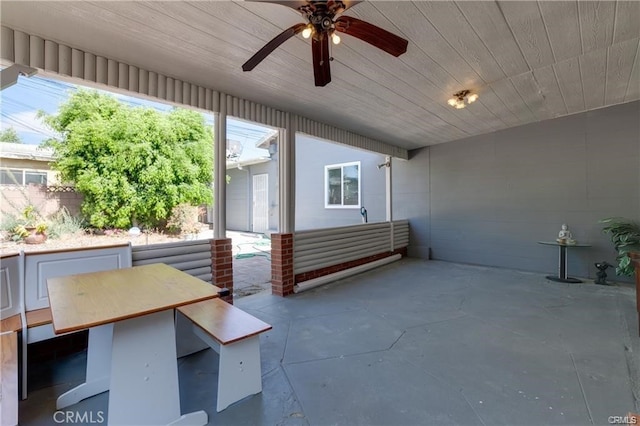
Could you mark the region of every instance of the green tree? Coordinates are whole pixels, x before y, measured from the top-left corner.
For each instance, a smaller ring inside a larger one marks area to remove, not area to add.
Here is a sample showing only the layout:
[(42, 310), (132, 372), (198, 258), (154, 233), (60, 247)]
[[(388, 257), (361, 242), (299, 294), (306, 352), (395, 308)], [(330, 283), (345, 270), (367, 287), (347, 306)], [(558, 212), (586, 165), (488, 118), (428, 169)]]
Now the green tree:
[(2, 131), (0, 131), (0, 142), (19, 143), (19, 144), (23, 143), (23, 142), (20, 137), (16, 131), (13, 127), (10, 127)]
[(207, 127), (202, 115), (194, 111), (175, 109), (168, 113), (161, 113), (152, 108), (132, 107), (121, 103), (113, 97), (93, 91), (79, 90), (71, 95), (55, 115), (42, 114), (45, 122), (62, 136), (61, 140), (51, 139), (46, 144), (54, 149), (55, 159), (53, 168), (60, 172), (61, 180), (73, 183), (84, 196), (82, 209), (90, 224), (99, 228), (111, 227), (126, 228), (136, 222), (149, 227), (161, 226), (169, 216), (174, 206), (184, 203), (194, 205), (212, 202), (213, 137), (211, 128)]

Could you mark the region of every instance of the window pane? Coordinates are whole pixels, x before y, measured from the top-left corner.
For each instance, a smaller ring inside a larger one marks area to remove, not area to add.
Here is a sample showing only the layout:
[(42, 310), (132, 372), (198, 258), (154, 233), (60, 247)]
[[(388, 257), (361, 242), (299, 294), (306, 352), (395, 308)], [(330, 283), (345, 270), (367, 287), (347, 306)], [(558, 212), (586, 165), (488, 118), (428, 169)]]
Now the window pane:
[(327, 203), (330, 205), (340, 205), (342, 204), (341, 200), (342, 196), (341, 190), (342, 174), (341, 168), (327, 169), (327, 188), (328, 192), (327, 197)]
[(47, 183), (47, 177), (46, 173), (42, 172), (30, 172), (26, 171), (25, 174), (25, 185), (31, 184), (46, 185)]
[(0, 171), (0, 184), (12, 185), (23, 185), (23, 177), (22, 170), (10, 169), (4, 169)]
[(343, 168), (344, 174), (343, 186), (344, 190), (344, 205), (358, 205), (359, 190), (358, 165), (352, 165), (350, 166), (346, 166)]

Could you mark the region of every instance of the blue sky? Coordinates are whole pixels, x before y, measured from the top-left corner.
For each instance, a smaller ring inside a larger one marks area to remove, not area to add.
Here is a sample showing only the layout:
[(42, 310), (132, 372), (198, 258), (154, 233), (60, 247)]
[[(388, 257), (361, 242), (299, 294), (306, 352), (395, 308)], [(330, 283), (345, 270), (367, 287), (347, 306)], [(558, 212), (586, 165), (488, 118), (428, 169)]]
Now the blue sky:
[[(29, 78), (21, 76), (16, 84), (0, 92), (1, 103), (0, 114), (0, 129), (14, 128), (24, 143), (38, 145), (48, 138), (55, 136), (36, 116), (38, 110), (42, 110), (50, 114), (56, 113), (60, 104), (64, 102), (72, 91), (76, 90), (77, 86), (64, 82), (35, 76)], [(227, 139), (241, 142), (246, 151), (253, 151), (256, 142), (271, 130), (261, 126), (230, 118), (227, 122)], [(169, 105), (114, 93), (107, 92), (123, 102), (135, 106), (153, 107), (161, 111), (167, 111), (174, 107)], [(208, 123), (213, 126), (213, 114), (204, 114)], [(256, 153), (257, 156), (265, 154), (266, 150), (259, 149)]]

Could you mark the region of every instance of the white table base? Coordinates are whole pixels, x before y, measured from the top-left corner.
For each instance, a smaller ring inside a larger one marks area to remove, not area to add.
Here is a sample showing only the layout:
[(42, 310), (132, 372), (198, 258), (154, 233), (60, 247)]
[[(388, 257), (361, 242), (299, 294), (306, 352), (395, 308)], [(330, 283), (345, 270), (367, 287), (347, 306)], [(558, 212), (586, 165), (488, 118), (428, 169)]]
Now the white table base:
[(207, 413), (201, 411), (181, 416), (175, 337), (174, 318), (173, 309), (155, 313), (114, 323), (111, 363), (111, 375), (108, 418), (109, 425), (163, 425), (174, 424), (204, 426), (208, 420)]
[(66, 392), (58, 397), (56, 404), (57, 410), (61, 410), (82, 400), (109, 390), (113, 328), (113, 324), (108, 324), (101, 326), (89, 329), (89, 334), (87, 356), (86, 377), (84, 383)]

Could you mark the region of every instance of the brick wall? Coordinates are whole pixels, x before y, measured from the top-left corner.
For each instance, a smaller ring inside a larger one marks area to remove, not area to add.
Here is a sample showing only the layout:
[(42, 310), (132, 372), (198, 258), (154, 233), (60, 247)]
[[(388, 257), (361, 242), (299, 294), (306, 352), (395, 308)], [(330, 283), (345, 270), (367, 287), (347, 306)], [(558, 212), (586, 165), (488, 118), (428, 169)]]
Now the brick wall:
[(229, 295), (221, 298), (229, 303), (233, 304), (233, 268), (232, 245), (232, 240), (229, 238), (225, 238), (221, 239), (212, 239), (211, 242), (212, 264), (212, 283), (220, 288), (226, 288), (230, 291)]
[(272, 294), (280, 296), (286, 296), (294, 292), (293, 254), (293, 234), (271, 234), (271, 274)]

